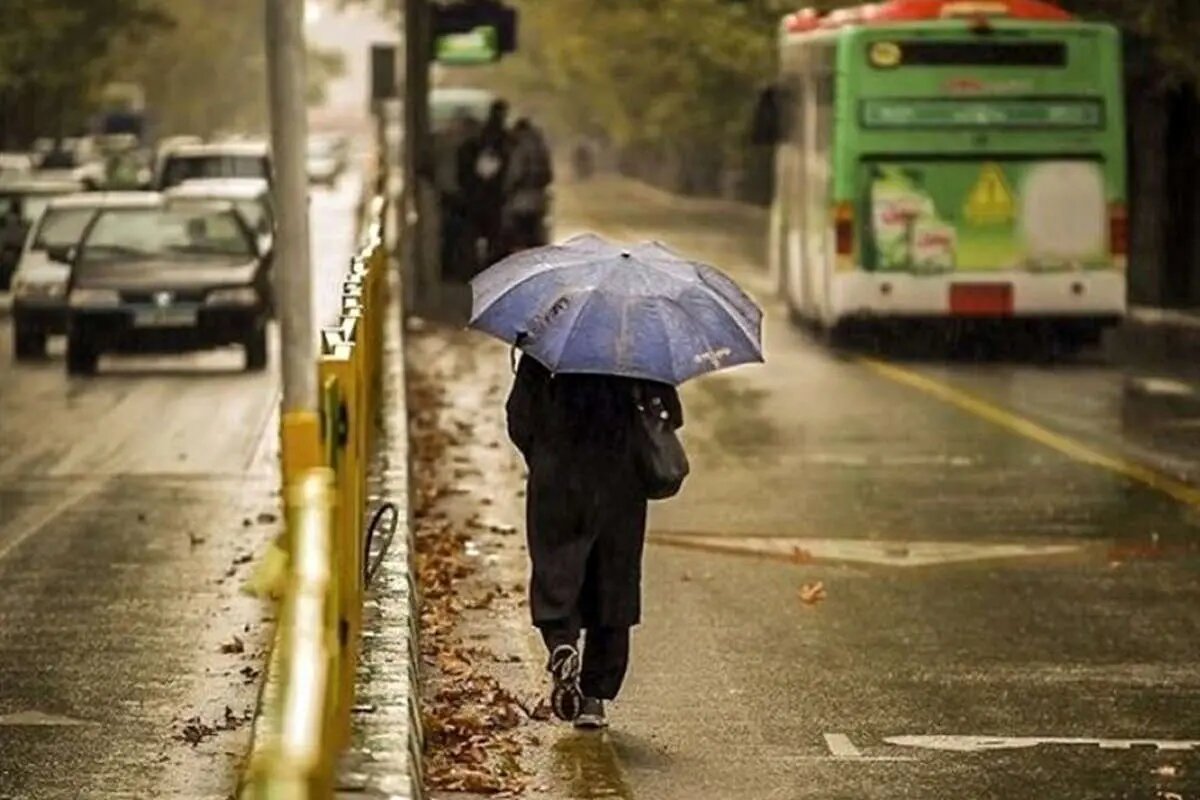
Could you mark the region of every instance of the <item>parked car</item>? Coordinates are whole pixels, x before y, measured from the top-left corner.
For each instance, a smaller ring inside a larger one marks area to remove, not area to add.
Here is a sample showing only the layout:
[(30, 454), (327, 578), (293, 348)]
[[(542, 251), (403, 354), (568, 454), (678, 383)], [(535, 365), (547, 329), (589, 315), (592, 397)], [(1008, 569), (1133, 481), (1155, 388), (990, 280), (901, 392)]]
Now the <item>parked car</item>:
[(148, 192), (90, 192), (67, 195), (51, 199), (27, 235), (12, 281), (13, 346), (15, 358), (21, 360), (44, 356), (48, 337), (66, 333), (67, 289), (70, 278), (70, 262), (87, 226), (99, 211), (106, 208), (154, 208), (162, 203), (161, 194)]
[(191, 179), (216, 178), (258, 178), (273, 184), (273, 170), (268, 146), (265, 142), (240, 140), (199, 144), (183, 144), (161, 150), (156, 171), (155, 187), (162, 191)]
[(30, 229), (50, 201), (56, 197), (80, 191), (84, 188), (79, 181), (50, 180), (32, 178), (0, 183), (0, 290), (7, 291)]
[(86, 230), (74, 259), (68, 300), (67, 371), (73, 374), (92, 374), (100, 356), (106, 352), (180, 352), (234, 345), (244, 347), (246, 370), (261, 370), (267, 365), (268, 277), (254, 234), (231, 202), (176, 200), (152, 209), (107, 209), (99, 211)]

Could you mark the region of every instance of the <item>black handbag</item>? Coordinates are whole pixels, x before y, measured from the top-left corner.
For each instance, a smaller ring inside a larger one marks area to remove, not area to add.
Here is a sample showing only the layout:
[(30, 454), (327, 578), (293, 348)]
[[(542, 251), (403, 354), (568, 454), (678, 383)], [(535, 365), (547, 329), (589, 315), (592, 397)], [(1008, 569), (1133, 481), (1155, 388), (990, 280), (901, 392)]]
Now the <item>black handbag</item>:
[(688, 459), (661, 398), (646, 393), (639, 387), (634, 392), (636, 419), (633, 445), (636, 466), (648, 499), (659, 500), (672, 497), (677, 494), (690, 471)]

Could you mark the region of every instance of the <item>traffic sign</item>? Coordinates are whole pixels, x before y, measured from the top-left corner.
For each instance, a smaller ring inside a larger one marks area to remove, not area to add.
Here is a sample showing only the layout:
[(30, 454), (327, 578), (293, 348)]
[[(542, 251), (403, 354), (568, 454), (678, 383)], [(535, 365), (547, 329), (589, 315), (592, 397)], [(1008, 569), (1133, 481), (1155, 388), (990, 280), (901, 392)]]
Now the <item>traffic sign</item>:
[(983, 167), (978, 181), (968, 197), (965, 209), (966, 218), (972, 223), (978, 225), (996, 225), (1010, 223), (1015, 215), (1015, 202), (1002, 168), (995, 163), (987, 163)]

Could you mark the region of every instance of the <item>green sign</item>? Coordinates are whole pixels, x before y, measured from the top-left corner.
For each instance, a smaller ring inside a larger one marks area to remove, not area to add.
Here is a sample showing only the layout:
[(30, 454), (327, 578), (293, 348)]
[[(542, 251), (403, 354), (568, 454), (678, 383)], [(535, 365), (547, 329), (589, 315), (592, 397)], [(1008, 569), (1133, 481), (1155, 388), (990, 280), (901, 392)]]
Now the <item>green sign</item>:
[(889, 99), (863, 101), (862, 120), (864, 126), (874, 128), (972, 128), (976, 127), (1003, 128), (1101, 128), (1103, 124), (1103, 107), (1099, 100), (1008, 100), (1004, 99), (950, 100)]
[(490, 26), (483, 26), (466, 33), (456, 33), (441, 35), (436, 42), (436, 59), (438, 63), (449, 66), (467, 66), (493, 63), (500, 57), (498, 37), (496, 29)]

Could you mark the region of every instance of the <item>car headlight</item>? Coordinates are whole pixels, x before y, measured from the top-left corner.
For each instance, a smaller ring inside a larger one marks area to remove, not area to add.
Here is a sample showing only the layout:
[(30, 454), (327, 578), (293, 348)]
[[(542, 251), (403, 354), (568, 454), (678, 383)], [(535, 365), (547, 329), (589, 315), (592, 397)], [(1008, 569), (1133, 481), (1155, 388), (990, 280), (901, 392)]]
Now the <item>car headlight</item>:
[(76, 288), (69, 294), (69, 304), (71, 308), (110, 308), (120, 306), (120, 297), (117, 291), (108, 289), (98, 289)]
[(61, 281), (21, 281), (14, 284), (14, 296), (26, 300), (49, 300), (63, 298), (67, 286)]
[(206, 305), (247, 306), (251, 306), (259, 304), (259, 294), (253, 287), (238, 287), (234, 288), (219, 289), (209, 292), (206, 298)]

